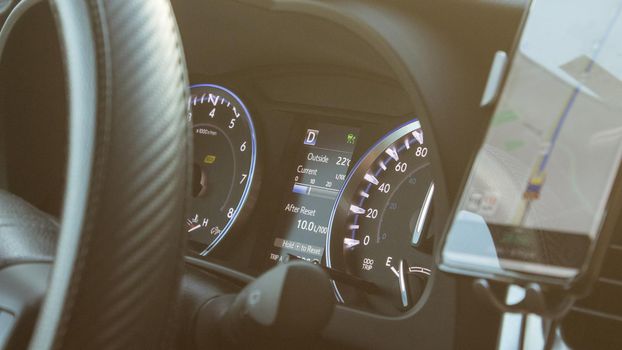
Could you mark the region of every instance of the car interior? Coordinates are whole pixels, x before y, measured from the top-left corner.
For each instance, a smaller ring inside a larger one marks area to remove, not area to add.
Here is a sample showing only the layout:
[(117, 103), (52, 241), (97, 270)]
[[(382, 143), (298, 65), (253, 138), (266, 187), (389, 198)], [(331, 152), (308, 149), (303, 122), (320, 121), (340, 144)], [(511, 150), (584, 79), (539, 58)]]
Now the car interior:
[(0, 349), (622, 349), (622, 175), (622, 0), (0, 0)]

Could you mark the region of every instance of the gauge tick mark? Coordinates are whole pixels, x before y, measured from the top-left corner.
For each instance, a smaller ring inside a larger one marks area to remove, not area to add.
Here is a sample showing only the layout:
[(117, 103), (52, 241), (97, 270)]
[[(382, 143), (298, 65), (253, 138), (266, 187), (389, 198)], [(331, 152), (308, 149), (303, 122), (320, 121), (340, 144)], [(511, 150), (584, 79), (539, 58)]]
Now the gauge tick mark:
[(378, 179), (375, 176), (368, 173), (364, 176), (364, 178), (365, 180), (375, 185), (378, 185), (379, 183)]
[(355, 205), (351, 205), (350, 207), (350, 211), (356, 214), (364, 214), (366, 210), (360, 207)]
[(422, 130), (419, 129), (412, 132), (412, 134), (419, 143), (419, 144), (423, 145), (424, 141), (423, 134)]
[(347, 248), (352, 248), (360, 244), (360, 241), (356, 239), (348, 238), (344, 238), (344, 244), (346, 247)]
[(386, 148), (385, 153), (386, 153), (392, 158), (396, 161), (399, 161), (399, 157), (398, 152), (393, 148), (391, 147), (387, 149)]

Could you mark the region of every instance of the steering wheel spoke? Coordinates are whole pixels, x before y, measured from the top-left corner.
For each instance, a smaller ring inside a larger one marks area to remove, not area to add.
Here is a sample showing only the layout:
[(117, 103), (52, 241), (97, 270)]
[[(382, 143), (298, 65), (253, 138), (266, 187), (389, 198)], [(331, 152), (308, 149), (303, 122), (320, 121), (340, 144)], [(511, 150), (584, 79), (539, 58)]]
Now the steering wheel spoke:
[(15, 349), (26, 348), (29, 342), (39, 309), (47, 288), (47, 284), (51, 269), (51, 263), (21, 263), (0, 269), (0, 349)]
[[(169, 0), (21, 0), (8, 15), (0, 13), (0, 60), (14, 24), (34, 6), (49, 6), (51, 19), (56, 25), (64, 68), (65, 98), (58, 103), (65, 103), (69, 116), (66, 177), (63, 208), (57, 238), (36, 230), (23, 230), (22, 240), (16, 246), (12, 229), (2, 226), (0, 206), (0, 310), (0, 346), (12, 348), (19, 339), (18, 348), (47, 349), (123, 348), (140, 349), (159, 348), (173, 339), (170, 333), (182, 271), (186, 237), (182, 231), (189, 190), (191, 147), (188, 128), (185, 120), (188, 82), (184, 56), (175, 19)], [(30, 248), (33, 255), (15, 254), (24, 247)], [(32, 217), (24, 216), (22, 222), (29, 223)]]
[(36, 208), (20, 198), (4, 191), (0, 190), (0, 349), (12, 349), (25, 348), (29, 342), (41, 302), (45, 294), (52, 264), (58, 230), (58, 225), (55, 219)]

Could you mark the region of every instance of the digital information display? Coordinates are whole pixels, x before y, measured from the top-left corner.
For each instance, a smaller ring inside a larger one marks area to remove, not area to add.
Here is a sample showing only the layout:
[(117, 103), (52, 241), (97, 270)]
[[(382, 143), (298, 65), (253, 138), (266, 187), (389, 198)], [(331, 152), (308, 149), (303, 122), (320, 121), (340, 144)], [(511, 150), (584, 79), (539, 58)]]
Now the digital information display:
[(290, 254), (309, 261), (321, 262), (323, 256), (330, 215), (339, 192), (344, 184), (351, 161), (351, 157), (357, 141), (359, 129), (350, 127), (324, 123), (310, 123), (306, 125), (305, 132), (300, 139), (300, 149), (296, 156), (294, 166), (287, 184), (288, 192), (282, 205), (281, 220), (276, 230), (269, 254), (269, 260), (276, 262), (283, 262), (288, 260)]

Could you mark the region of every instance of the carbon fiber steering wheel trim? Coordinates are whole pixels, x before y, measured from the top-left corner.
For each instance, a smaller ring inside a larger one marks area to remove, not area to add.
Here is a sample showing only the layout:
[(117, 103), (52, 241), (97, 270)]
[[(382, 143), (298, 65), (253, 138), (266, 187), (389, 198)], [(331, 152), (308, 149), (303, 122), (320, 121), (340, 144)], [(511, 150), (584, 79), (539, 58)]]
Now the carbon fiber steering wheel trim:
[(68, 87), (70, 118), (69, 160), (64, 208), (55, 263), (49, 288), (31, 344), (31, 349), (83, 349), (98, 348), (151, 349), (163, 347), (169, 338), (183, 262), (185, 236), (181, 233), (188, 189), (190, 150), (185, 115), (188, 82), (183, 53), (176, 23), (168, 0), (55, 0), (52, 4), (64, 48)]

